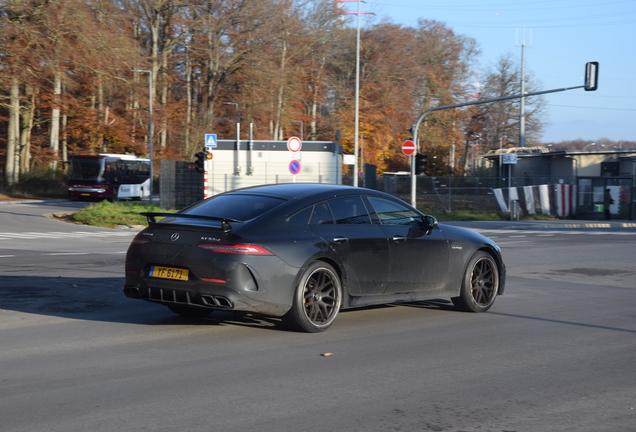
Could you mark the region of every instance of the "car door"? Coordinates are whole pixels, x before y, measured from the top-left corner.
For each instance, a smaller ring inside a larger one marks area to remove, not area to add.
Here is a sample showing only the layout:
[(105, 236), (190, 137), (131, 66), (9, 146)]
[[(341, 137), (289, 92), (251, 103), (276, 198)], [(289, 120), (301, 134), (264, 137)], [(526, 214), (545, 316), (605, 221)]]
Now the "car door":
[(385, 291), (387, 293), (395, 293), (421, 291), (431, 291), (443, 289), (448, 278), (449, 262), (449, 248), (448, 241), (440, 230), (435, 228), (427, 232), (422, 228), (423, 224), (421, 215), (402, 203), (379, 197), (368, 196), (368, 198), (380, 222), (381, 229), (386, 237), (390, 252), (390, 270), (389, 283)]
[(357, 196), (347, 196), (334, 199), (315, 205), (313, 214), (310, 220), (310, 227), (314, 233), (322, 238), (340, 258), (345, 268), (345, 281), (349, 294), (356, 296), (365, 295), (382, 294), (386, 289), (389, 277), (389, 247), (384, 233), (378, 224), (371, 223), (370, 217), (361, 197)]

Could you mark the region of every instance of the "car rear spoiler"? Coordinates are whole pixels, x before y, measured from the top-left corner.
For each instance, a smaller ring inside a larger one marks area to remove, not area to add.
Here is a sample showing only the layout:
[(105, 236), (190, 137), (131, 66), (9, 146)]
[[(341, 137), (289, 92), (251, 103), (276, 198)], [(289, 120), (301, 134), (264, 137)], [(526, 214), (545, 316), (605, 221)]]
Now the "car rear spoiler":
[(221, 221), (222, 227), (224, 232), (228, 232), (233, 230), (229, 222), (242, 223), (242, 221), (230, 218), (226, 218), (213, 216), (199, 215), (195, 215), (184, 213), (153, 212), (144, 212), (139, 215), (145, 216), (149, 224), (153, 224), (158, 223), (155, 217), (174, 217), (194, 219), (204, 219)]

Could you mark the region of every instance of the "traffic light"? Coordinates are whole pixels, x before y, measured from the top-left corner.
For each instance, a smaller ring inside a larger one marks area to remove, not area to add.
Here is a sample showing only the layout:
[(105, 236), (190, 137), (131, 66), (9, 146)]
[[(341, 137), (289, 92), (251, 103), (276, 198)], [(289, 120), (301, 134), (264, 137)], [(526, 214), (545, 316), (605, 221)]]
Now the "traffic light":
[(207, 151), (205, 152), (199, 152), (195, 154), (196, 159), (195, 164), (195, 168), (197, 172), (203, 173), (205, 170), (205, 161), (207, 160), (211, 160), (213, 157), (212, 153), (208, 153)]
[(599, 62), (587, 62), (586, 65), (585, 78), (585, 82), (584, 89), (587, 91), (593, 91), (597, 90), (598, 86), (598, 78)]
[(426, 167), (427, 163), (427, 154), (421, 154), (419, 153), (415, 155), (415, 173), (416, 175), (425, 174)]
[(203, 152), (199, 152), (195, 154), (196, 159), (195, 164), (195, 168), (197, 172), (204, 172), (204, 154)]

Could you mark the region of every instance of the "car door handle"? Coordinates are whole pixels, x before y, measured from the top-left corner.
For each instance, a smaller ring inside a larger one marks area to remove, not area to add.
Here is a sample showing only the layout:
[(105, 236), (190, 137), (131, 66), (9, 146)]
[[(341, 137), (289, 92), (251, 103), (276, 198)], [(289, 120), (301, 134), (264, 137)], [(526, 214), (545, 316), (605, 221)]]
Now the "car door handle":
[(338, 244), (346, 243), (348, 240), (348, 238), (344, 237), (334, 237), (333, 241)]
[(400, 243), (406, 241), (406, 237), (404, 236), (395, 236), (391, 239), (395, 242)]

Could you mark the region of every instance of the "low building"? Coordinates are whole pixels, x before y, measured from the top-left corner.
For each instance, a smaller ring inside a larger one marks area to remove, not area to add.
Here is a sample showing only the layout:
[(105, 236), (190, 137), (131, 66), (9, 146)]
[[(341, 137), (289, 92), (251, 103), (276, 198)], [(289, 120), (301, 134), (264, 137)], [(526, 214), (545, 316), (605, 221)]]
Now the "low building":
[(502, 203), (509, 207), (501, 209), (508, 212), (511, 201), (516, 200), (521, 204), (521, 210), (525, 213), (546, 212), (544, 206), (528, 196), (542, 196), (547, 193), (548, 212), (561, 217), (568, 217), (572, 216), (583, 219), (601, 219), (604, 214), (604, 192), (608, 188), (614, 203), (609, 209), (613, 217), (624, 219), (634, 219), (636, 215), (636, 207), (634, 202), (636, 185), (636, 149), (616, 149), (552, 151), (544, 147), (529, 147), (496, 150), (484, 155), (484, 159), (497, 172), (507, 179), (509, 187), (499, 190)]

